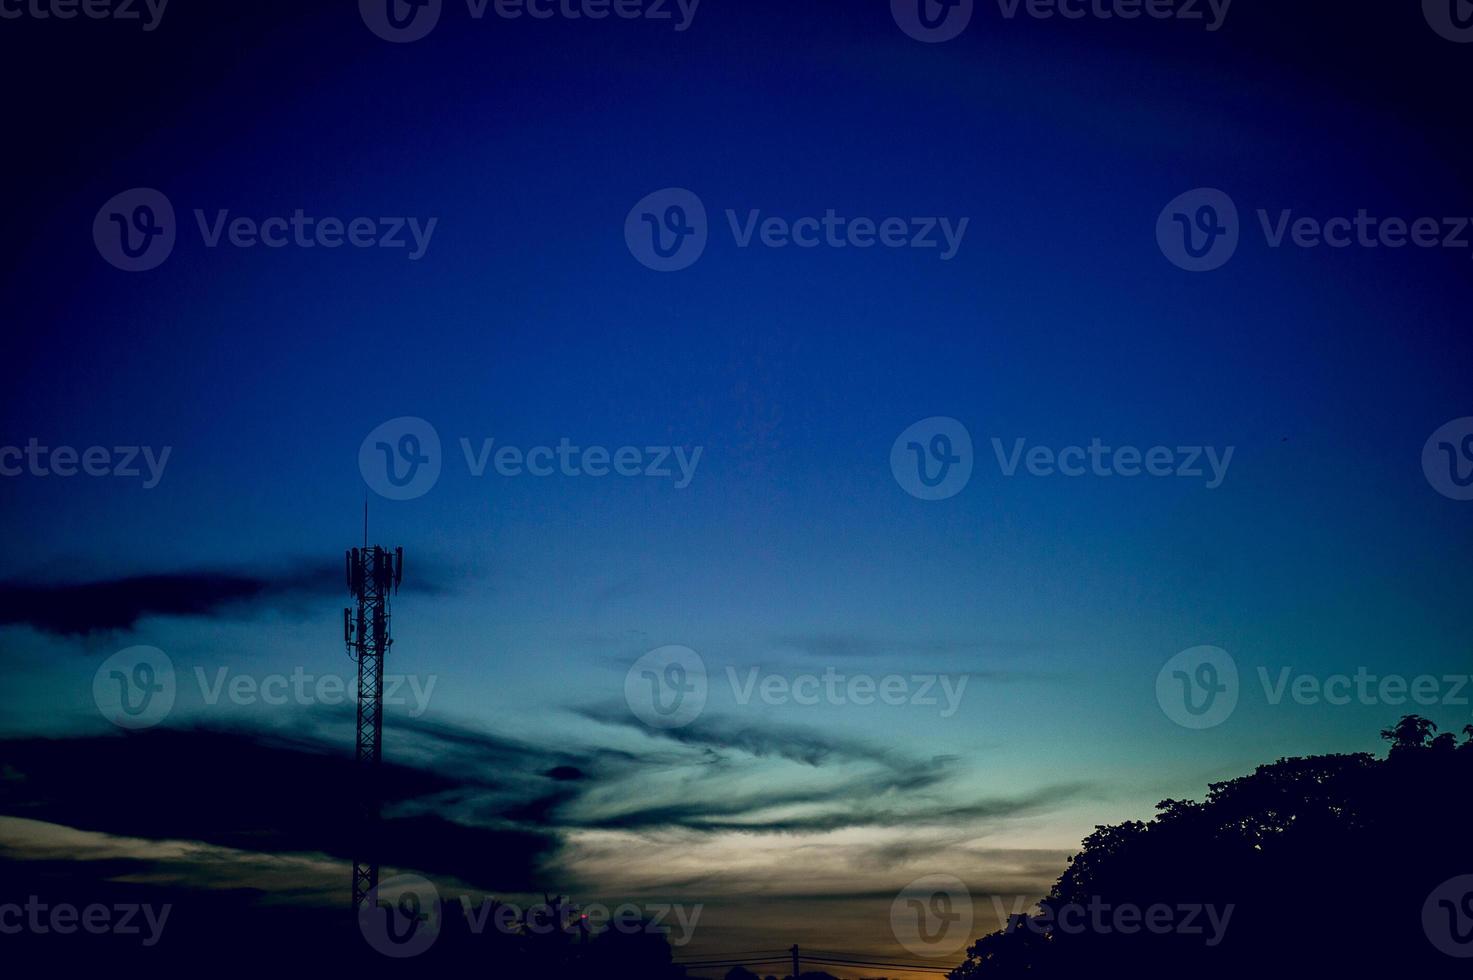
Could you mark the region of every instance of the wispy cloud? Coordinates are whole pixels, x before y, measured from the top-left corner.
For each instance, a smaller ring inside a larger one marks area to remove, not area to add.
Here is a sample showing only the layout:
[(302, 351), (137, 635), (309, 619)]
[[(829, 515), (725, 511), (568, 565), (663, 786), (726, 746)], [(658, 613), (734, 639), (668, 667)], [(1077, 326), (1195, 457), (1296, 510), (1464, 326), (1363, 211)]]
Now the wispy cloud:
[[(709, 833), (717, 831), (819, 833), (849, 828), (917, 826), (1028, 815), (1052, 809), (1091, 789), (1084, 783), (1057, 784), (1021, 796), (956, 802), (953, 781), (962, 772), (953, 756), (919, 758), (857, 738), (798, 726), (735, 720), (708, 713), (697, 726), (660, 730), (647, 728), (614, 707), (580, 709), (581, 716), (608, 725), (634, 729), (657, 742), (670, 742), (696, 751), (686, 764), (702, 778), (682, 781), (674, 791), (664, 795), (649, 782), (636, 805), (606, 810), (576, 822), (582, 828), (651, 831), (678, 828)], [(793, 764), (834, 774), (828, 781), (765, 769), (757, 781), (740, 779), (764, 761)]]
[(644, 725), (625, 711), (614, 705), (578, 708), (579, 715), (599, 723), (632, 729), (643, 733), (654, 739), (672, 741), (683, 745), (741, 752), (757, 758), (776, 757), (814, 767), (836, 762), (865, 761), (887, 766), (905, 766), (903, 756), (891, 749), (871, 744), (860, 739), (823, 732), (811, 728), (765, 722), (741, 722), (709, 714), (698, 725), (683, 728), (656, 730)]
[[(835, 631), (810, 631), (772, 636), (771, 644), (777, 649), (837, 663), (858, 659), (882, 657), (913, 658), (917, 656), (946, 657), (976, 657), (982, 655), (1000, 655), (1013, 656), (1037, 652), (1043, 648), (1037, 641), (1023, 639), (1013, 640), (957, 640), (934, 638), (881, 636), (873, 634)], [(1011, 676), (999, 671), (998, 680)]]

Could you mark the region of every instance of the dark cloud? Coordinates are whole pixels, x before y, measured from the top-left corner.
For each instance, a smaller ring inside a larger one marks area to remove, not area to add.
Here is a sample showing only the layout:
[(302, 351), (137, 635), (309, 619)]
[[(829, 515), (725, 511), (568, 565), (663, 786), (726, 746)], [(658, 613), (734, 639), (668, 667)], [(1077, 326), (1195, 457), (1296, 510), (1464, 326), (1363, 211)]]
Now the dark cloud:
[[(160, 729), (124, 735), (0, 741), (0, 763), (23, 777), (0, 782), (0, 813), (115, 835), (155, 839), (180, 839), (266, 853), (321, 853), (348, 861), (355, 857), (355, 762), (346, 748), (288, 735), (241, 731)], [(469, 825), (426, 810), (418, 802), (465, 789), (465, 782), (456, 776), (385, 762), (380, 776), (386, 815), (379, 832), (377, 851), (383, 864), (457, 876), (471, 883), (502, 889), (538, 887), (540, 863), (556, 851), (559, 841), (551, 831), (501, 820)]]
[[(336, 562), (293, 562), (276, 570), (254, 571), (205, 569), (74, 582), (0, 581), (0, 625), (26, 625), (47, 633), (74, 636), (104, 631), (132, 629), (144, 616), (211, 616), (268, 603), (345, 594), (344, 567)], [(421, 591), (436, 591), (434, 580), (419, 576), (415, 586)]]

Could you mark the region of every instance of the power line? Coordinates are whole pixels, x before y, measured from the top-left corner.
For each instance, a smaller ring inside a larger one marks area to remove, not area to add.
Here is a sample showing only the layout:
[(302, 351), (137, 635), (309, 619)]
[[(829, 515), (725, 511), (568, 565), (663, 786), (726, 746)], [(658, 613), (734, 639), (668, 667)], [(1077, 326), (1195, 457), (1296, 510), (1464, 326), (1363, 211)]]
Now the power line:
[(933, 964), (913, 964), (895, 963), (866, 960), (858, 960), (827, 958), (810, 955), (804, 955), (804, 961), (821, 965), (832, 965), (903, 970), (911, 972), (921, 972), (943, 974), (950, 974), (956, 967), (941, 966)]
[[(870, 958), (863, 955), (830, 950), (813, 950), (800, 953), (802, 962), (820, 966), (836, 966), (854, 968), (895, 970), (943, 975), (951, 972), (956, 967), (940, 965), (934, 962), (897, 962), (892, 959)], [(794, 947), (777, 955), (767, 956), (768, 951), (754, 951), (750, 953), (709, 954), (707, 958), (697, 960), (677, 961), (676, 965), (691, 969), (711, 970), (741, 966), (755, 966), (784, 962), (800, 951)]]

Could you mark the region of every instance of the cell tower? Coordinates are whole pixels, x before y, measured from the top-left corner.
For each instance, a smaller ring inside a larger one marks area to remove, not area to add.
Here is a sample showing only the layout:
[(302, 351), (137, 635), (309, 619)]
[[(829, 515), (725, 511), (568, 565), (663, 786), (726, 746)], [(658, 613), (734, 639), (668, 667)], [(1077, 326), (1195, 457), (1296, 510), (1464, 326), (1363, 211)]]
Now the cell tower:
[(368, 547), (366, 506), (364, 546), (346, 552), (346, 571), (349, 594), (356, 600), (356, 609), (344, 609), (344, 639), (350, 657), (358, 664), (355, 785), (358, 808), (358, 825), (353, 855), (352, 902), (355, 912), (368, 900), (379, 882), (378, 827), (380, 816), (379, 772), (381, 755), (384, 659), (393, 642), (390, 633), (390, 595), (397, 593), (403, 574), (403, 548)]

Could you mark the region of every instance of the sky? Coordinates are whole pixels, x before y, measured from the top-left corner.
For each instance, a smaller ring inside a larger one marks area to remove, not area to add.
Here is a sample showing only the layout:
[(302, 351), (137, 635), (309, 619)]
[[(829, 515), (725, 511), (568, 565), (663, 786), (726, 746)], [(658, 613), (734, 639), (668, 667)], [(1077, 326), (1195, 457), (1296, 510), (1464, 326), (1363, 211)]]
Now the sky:
[[(407, 44), (379, 38), (350, 4), (171, 5), (152, 31), (120, 21), (0, 20), (0, 74), (25, 96), (7, 122), (12, 213), (5, 251), (7, 382), (0, 391), (0, 446), (149, 447), (159, 477), (0, 477), (0, 534), (9, 545), (0, 611), (0, 742), (13, 786), (0, 799), (0, 847), (21, 862), (76, 840), (206, 890), (248, 882), (270, 901), (328, 905), (346, 900), (347, 861), (329, 820), (259, 808), (265, 843), (190, 805), (175, 757), (221, 791), (248, 771), (269, 801), (278, 756), (308, 793), (351, 746), (350, 709), (319, 698), (210, 695), (224, 678), (354, 676), (341, 646), (342, 550), (370, 540), (406, 551), (387, 672), (407, 677), (384, 733), (404, 829), (384, 867), (433, 879), (445, 894), (571, 894), (583, 901), (669, 902), (705, 910), (686, 954), (807, 945), (916, 960), (893, 929), (892, 900), (916, 878), (951, 874), (966, 887), (982, 934), (1005, 903), (1042, 896), (1085, 834), (1287, 755), (1377, 750), (1378, 731), (1412, 709), (1454, 732), (1473, 720), (1448, 679), (1468, 675), (1469, 506), (1423, 453), (1434, 432), (1469, 415), (1468, 247), (1273, 247), (1280, 218), (1436, 218), (1440, 238), (1473, 213), (1460, 120), (1471, 47), (1441, 37), (1421, 11), (1234, 2), (1216, 31), (1190, 21), (1035, 18), (979, 2), (965, 32), (935, 44), (909, 37), (886, 3), (702, 1), (683, 31), (673, 21), (480, 18), (449, 0), (433, 32)], [(158, 753), (144, 793), (97, 798), (109, 746), (125, 741), (93, 694), (106, 659), (140, 645), (164, 652), (178, 682), (173, 710), (133, 740)], [(963, 230), (954, 248), (768, 247), (744, 225), (828, 215)], [(239, 247), (208, 230), (223, 219), (289, 217), (434, 229), (407, 248)], [(156, 188), (175, 210), (177, 242), (156, 269), (115, 267), (91, 232), (119, 193)], [(1175, 198), (1219, 188), (1238, 208), (1236, 252), (1211, 271), (1184, 271), (1156, 235)], [(1012, 453), (1109, 446), (1198, 450), (1205, 476), (1036, 475)], [(1220, 647), (1238, 672), (1235, 708), (1206, 728), (1157, 694), (1164, 664), (1198, 647)], [(672, 646), (692, 651), (708, 685), (700, 716), (670, 729), (636, 710), (647, 654)], [(498, 447), (632, 447), (663, 476), (476, 471)], [(1273, 702), (1286, 670), (1320, 687), (1339, 674), (1438, 678), (1438, 704)], [(705, 210), (706, 247), (685, 269), (652, 270), (638, 230), (667, 219), (668, 188), (687, 190)], [(933, 501), (907, 476), (912, 426), (924, 455), (940, 417), (971, 441), (965, 485)], [(438, 438), (438, 478), (410, 499), (389, 499), (376, 444), (427, 428)], [(791, 684), (827, 672), (906, 684), (905, 704), (796, 703)]]

